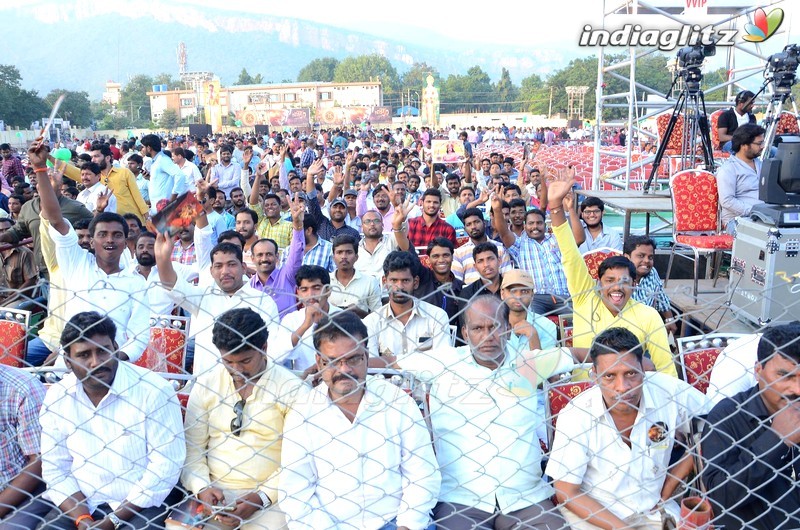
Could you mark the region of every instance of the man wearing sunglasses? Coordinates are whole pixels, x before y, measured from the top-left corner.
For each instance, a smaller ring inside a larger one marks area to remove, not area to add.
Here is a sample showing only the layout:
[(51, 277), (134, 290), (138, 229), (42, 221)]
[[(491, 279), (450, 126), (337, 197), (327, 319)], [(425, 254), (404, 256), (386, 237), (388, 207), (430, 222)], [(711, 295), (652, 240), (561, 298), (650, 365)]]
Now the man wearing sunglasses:
[(285, 526), (284, 515), (277, 506), (278, 469), (280, 464), (281, 442), (285, 417), (296, 400), (304, 400), (309, 390), (302, 381), (280, 366), (268, 363), (266, 354), (268, 334), (267, 326), (259, 314), (249, 308), (237, 308), (223, 313), (215, 322), (212, 333), (212, 343), (220, 351), (221, 363), (199, 377), (189, 397), (185, 421), (188, 459), (182, 473), (182, 484), (197, 497), (210, 520), (204, 523), (206, 529), (276, 530)]
[(342, 311), (318, 323), (314, 333), (317, 365), (322, 383), (312, 391), (312, 398), (298, 405), (288, 416), (284, 429), (281, 478), (282, 508), (286, 513), (290, 529), (420, 530), (430, 525), (429, 513), (435, 504), (440, 490), (440, 477), (429, 434), (418, 406), (406, 392), (381, 377), (367, 377), (367, 328), (355, 314), (349, 311)]

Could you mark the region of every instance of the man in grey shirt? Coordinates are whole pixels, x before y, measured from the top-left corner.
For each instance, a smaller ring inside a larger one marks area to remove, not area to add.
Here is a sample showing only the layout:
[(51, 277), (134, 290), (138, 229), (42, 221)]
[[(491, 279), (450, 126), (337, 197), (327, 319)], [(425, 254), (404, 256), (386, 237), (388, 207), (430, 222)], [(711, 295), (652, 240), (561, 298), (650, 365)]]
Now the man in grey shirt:
[(765, 129), (755, 124), (744, 124), (736, 129), (732, 138), (732, 147), (734, 154), (720, 169), (716, 175), (721, 209), (721, 218), (722, 226), (726, 228), (729, 233), (733, 233), (734, 221), (736, 217), (749, 215), (753, 205), (764, 202), (758, 198), (759, 190), (759, 177), (761, 169), (761, 161), (759, 157), (764, 147), (764, 141)]

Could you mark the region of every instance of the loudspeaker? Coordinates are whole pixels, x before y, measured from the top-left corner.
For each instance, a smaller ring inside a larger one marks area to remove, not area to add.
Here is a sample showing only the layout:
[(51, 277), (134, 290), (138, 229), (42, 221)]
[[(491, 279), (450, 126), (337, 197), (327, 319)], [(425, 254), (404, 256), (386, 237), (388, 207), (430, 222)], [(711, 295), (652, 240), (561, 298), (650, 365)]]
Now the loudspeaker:
[(204, 137), (212, 134), (212, 129), (210, 124), (189, 124), (189, 134), (196, 137)]
[(567, 125), (570, 129), (571, 128), (581, 129), (583, 125), (583, 121), (579, 119), (572, 119), (574, 120), (569, 120)]
[(255, 134), (258, 136), (268, 136), (269, 134), (269, 125), (257, 125), (259, 124), (255, 125)]

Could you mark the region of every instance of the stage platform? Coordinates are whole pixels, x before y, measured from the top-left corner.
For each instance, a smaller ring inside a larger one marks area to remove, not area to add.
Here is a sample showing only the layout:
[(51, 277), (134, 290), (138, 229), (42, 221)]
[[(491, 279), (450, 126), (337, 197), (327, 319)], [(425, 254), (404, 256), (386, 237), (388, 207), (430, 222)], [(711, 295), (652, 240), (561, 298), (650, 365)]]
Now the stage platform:
[(669, 296), (672, 305), (682, 319), (681, 336), (690, 336), (713, 332), (756, 333), (756, 327), (751, 323), (736, 318), (733, 309), (727, 305), (728, 296), (725, 292), (728, 283), (727, 278), (720, 278), (714, 288), (712, 280), (700, 279), (699, 284), (699, 291), (705, 291), (716, 290), (720, 293), (698, 294), (697, 302), (692, 295), (693, 280), (670, 280), (665, 288), (665, 292)]
[[(620, 212), (624, 217), (622, 237), (626, 238), (630, 235), (632, 214), (639, 213), (646, 213), (645, 233), (651, 236), (651, 217), (657, 218), (666, 224), (657, 231), (663, 232), (665, 227), (671, 229), (672, 202), (668, 191), (657, 194), (645, 194), (639, 190), (581, 190), (576, 190), (577, 194), (586, 197), (596, 197), (601, 199), (607, 207)], [(670, 214), (667, 219), (664, 214)], [(671, 233), (668, 229), (667, 233)]]

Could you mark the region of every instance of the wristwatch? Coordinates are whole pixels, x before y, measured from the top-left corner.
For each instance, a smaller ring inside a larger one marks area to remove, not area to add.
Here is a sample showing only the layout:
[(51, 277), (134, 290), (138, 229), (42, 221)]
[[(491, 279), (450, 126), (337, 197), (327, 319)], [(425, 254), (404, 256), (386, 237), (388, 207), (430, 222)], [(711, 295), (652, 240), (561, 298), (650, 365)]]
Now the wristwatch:
[(257, 491), (257, 494), (261, 500), (263, 506), (262, 509), (266, 509), (270, 507), (272, 505), (272, 501), (266, 493), (262, 491)]
[(122, 522), (119, 518), (115, 513), (112, 512), (107, 515), (107, 518), (111, 521), (113, 525), (115, 530), (121, 527), (122, 523)]

